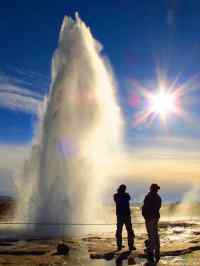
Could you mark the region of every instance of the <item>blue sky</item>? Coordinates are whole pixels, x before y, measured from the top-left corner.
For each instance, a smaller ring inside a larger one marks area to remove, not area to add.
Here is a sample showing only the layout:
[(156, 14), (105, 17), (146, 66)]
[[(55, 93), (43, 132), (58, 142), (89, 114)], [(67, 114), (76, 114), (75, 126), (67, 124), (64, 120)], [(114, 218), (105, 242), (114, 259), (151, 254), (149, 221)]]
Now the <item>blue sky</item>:
[[(24, 152), (22, 147), (31, 142), (37, 117), (35, 113), (38, 103), (48, 92), (50, 81), (51, 63), (52, 55), (57, 46), (59, 32), (64, 15), (73, 16), (77, 10), (82, 19), (90, 28), (94, 36), (103, 46), (103, 53), (110, 61), (113, 68), (118, 85), (119, 100), (125, 119), (126, 132), (125, 139), (132, 161), (127, 166), (127, 174), (134, 178), (141, 177), (146, 186), (145, 179), (149, 183), (153, 180), (160, 183), (160, 177), (167, 187), (165, 198), (178, 200), (185, 191), (193, 185), (191, 179), (195, 182), (199, 180), (199, 165), (200, 151), (199, 140), (200, 134), (199, 75), (190, 85), (183, 100), (184, 107), (194, 119), (192, 123), (172, 116), (169, 121), (167, 132), (157, 119), (151, 126), (144, 124), (134, 128), (132, 124), (136, 110), (129, 105), (130, 90), (136, 89), (131, 84), (136, 81), (152, 91), (157, 85), (157, 68), (166, 75), (169, 83), (173, 81), (178, 77), (177, 85), (183, 84), (196, 75), (200, 74), (200, 18), (199, 14), (200, 2), (196, 0), (119, 0), (85, 1), (79, 0), (37, 1), (14, 0), (2, 2), (0, 10), (0, 32), (1, 36), (0, 53), (0, 143), (4, 145), (12, 144), (14, 148), (9, 149), (9, 159), (11, 154), (16, 162), (20, 152), (22, 157)], [(10, 163), (6, 156), (7, 147), (0, 151), (1, 163), (9, 169)], [(144, 183), (139, 185), (143, 187), (138, 189), (138, 199), (144, 187)], [(13, 101), (12, 94), (21, 96)], [(171, 191), (171, 181), (177, 183)], [(127, 177), (127, 182), (132, 183), (131, 179)], [(20, 168), (17, 163), (16, 169)], [(21, 150), (17, 149), (19, 144)]]
[[(199, 30), (200, 24), (199, 13), (200, 3), (194, 0), (188, 1), (183, 0), (137, 1), (130, 0), (108, 1), (64, 1), (60, 0), (56, 2), (50, 1), (3, 1), (0, 12), (0, 24), (1, 40), (0, 53), (1, 63), (0, 67), (1, 83), (6, 77), (9, 83), (28, 89), (43, 95), (48, 92), (50, 77), (51, 57), (57, 45), (59, 31), (64, 15), (74, 16), (75, 11), (78, 11), (81, 17), (91, 29), (93, 36), (105, 46), (103, 52), (109, 59), (113, 67), (118, 83), (120, 103), (127, 122), (127, 143), (131, 143), (133, 137), (139, 135), (145, 137), (157, 134), (162, 134), (158, 124), (150, 128), (143, 126), (136, 128), (132, 128), (131, 123), (134, 110), (127, 104), (131, 80), (135, 80), (148, 87), (156, 83), (156, 68), (159, 67), (163, 72), (167, 73), (168, 79), (172, 81), (179, 75), (179, 84), (183, 83), (199, 72), (200, 50), (200, 39)], [(0, 108), (0, 142), (27, 142), (31, 140), (33, 129), (33, 123), (36, 118), (33, 114), (10, 110), (4, 106)], [(199, 130), (178, 120), (171, 120), (171, 133), (177, 136), (199, 137)], [(198, 117), (199, 113), (198, 103), (189, 107), (191, 112)]]

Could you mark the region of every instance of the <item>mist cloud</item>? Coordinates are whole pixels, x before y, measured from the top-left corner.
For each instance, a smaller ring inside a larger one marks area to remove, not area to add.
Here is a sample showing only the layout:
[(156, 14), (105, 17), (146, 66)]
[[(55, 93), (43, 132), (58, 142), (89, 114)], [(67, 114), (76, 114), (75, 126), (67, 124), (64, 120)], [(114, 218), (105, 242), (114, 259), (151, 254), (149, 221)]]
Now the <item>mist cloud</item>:
[[(29, 113), (33, 113), (37, 115), (40, 114), (43, 108), (43, 102), (44, 96), (39, 93), (36, 92), (26, 88), (17, 84), (15, 84), (16, 80), (14, 78), (13, 80), (4, 76), (0, 76), (0, 107), (6, 108), (11, 110), (24, 112)], [(19, 81), (18, 82), (20, 85)]]

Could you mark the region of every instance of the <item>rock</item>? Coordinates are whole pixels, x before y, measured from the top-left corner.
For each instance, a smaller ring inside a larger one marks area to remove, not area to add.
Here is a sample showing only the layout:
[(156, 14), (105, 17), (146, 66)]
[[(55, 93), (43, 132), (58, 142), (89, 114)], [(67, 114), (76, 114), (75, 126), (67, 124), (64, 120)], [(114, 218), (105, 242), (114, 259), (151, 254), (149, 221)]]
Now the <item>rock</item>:
[(188, 243), (196, 244), (200, 242), (200, 240), (199, 239), (195, 239), (193, 240), (192, 240)]
[(161, 256), (178, 256), (193, 253), (191, 252), (200, 250), (200, 246), (190, 246), (190, 247), (178, 250), (174, 250), (161, 252)]
[(130, 254), (128, 257), (128, 265), (135, 265), (136, 263), (135, 259), (133, 254)]
[(200, 232), (198, 231), (194, 231), (193, 234), (196, 235), (200, 235)]
[(62, 243), (60, 244), (58, 244), (57, 249), (57, 253), (60, 255), (67, 255), (69, 252), (69, 248), (66, 244)]

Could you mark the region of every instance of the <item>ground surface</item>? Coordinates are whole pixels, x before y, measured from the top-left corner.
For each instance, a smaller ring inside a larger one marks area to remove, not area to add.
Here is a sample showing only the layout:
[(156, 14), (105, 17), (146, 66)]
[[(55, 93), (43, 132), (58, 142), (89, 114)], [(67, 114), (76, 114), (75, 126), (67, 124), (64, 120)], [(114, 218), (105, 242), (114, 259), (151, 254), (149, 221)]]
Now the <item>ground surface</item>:
[[(132, 209), (134, 221), (134, 228), (136, 236), (135, 243), (137, 250), (131, 254), (127, 252), (127, 245), (126, 232), (124, 232), (124, 244), (125, 246), (121, 252), (116, 252), (115, 237), (115, 226), (107, 227), (88, 227), (87, 233), (71, 238), (65, 238), (65, 242), (70, 248), (69, 254), (64, 256), (57, 253), (57, 245), (63, 242), (63, 239), (45, 239), (40, 236), (40, 232), (36, 230), (33, 235), (38, 239), (30, 237), (19, 235), (15, 233), (21, 230), (15, 225), (5, 225), (1, 224), (0, 231), (0, 265), (27, 266), (120, 266), (126, 266), (129, 262), (136, 263), (134, 265), (145, 265), (146, 261), (144, 251), (144, 241), (146, 238), (144, 224), (140, 224), (143, 220), (140, 214), (141, 212), (139, 206)], [(194, 220), (188, 219), (181, 220), (179, 216), (178, 221), (172, 221), (173, 217), (177, 215), (176, 205), (170, 205), (162, 208), (161, 216), (165, 217), (165, 221), (160, 223), (161, 253), (161, 260), (158, 266), (200, 266), (200, 223), (198, 223), (198, 219)], [(14, 211), (15, 203), (12, 199), (0, 198), (0, 223), (12, 221)], [(106, 207), (107, 211), (104, 217), (105, 223), (115, 223), (115, 211), (113, 207)], [(195, 211), (195, 217), (199, 217), (200, 204), (186, 208)], [(169, 209), (173, 216), (169, 218)]]
[[(70, 248), (69, 254), (65, 256), (57, 254), (56, 248), (59, 242), (63, 242), (59, 239), (48, 239), (44, 240), (32, 239), (23, 240), (13, 239), (2, 239), (0, 242), (0, 265), (35, 266), (58, 266), (65, 265), (74, 266), (78, 265), (85, 266), (109, 266), (118, 265), (116, 266), (128, 265), (129, 252), (127, 254), (126, 237), (124, 242), (125, 246), (121, 252), (115, 252), (115, 246), (114, 231), (108, 233), (92, 234), (85, 236), (68, 239), (64, 241)], [(161, 241), (161, 260), (158, 266), (165, 265), (171, 266), (174, 265), (186, 266), (200, 265), (200, 225), (194, 223), (184, 222), (167, 223), (161, 223), (160, 229)], [(132, 262), (135, 261), (135, 265), (145, 265), (146, 261), (145, 256), (143, 251), (144, 247), (144, 241), (146, 237), (142, 228), (135, 228), (136, 238), (136, 243), (137, 251), (133, 252), (132, 257)]]

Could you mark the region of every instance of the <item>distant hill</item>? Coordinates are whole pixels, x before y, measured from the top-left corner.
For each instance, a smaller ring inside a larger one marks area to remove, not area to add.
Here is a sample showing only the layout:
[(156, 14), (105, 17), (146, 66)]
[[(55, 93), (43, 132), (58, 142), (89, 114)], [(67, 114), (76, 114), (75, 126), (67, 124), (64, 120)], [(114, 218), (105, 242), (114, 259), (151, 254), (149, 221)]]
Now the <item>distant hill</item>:
[(14, 216), (14, 212), (16, 204), (16, 200), (13, 197), (4, 195), (0, 195), (0, 220), (6, 220), (10, 219)]
[(14, 197), (5, 195), (1, 195), (0, 193), (0, 201), (14, 201), (15, 200)]

